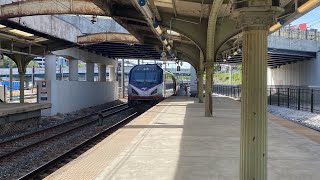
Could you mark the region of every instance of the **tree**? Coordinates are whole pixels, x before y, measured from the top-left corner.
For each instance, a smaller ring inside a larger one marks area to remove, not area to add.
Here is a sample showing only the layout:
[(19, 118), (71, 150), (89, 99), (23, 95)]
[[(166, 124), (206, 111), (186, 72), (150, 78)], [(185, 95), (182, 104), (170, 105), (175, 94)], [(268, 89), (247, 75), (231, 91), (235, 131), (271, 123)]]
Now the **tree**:
[(5, 56), (4, 55), (3, 63), (0, 64), (0, 68), (9, 68), (10, 61), (12, 61), (12, 66), (14, 68), (18, 67), (17, 66), (14, 61), (13, 62), (9, 57)]
[(40, 67), (40, 66), (36, 61), (32, 60), (32, 62), (31, 60), (27, 66), (28, 68), (32, 68), (34, 66), (36, 68)]

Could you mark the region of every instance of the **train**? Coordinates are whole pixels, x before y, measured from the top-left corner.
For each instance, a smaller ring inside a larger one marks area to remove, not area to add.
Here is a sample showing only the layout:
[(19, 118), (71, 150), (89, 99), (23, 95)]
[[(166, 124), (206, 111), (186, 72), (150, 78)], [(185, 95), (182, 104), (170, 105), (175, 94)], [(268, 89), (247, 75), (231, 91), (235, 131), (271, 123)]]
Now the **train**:
[(144, 64), (142, 65), (137, 65), (132, 68), (129, 73), (128, 94), (128, 102), (130, 105), (144, 103), (148, 102), (152, 102), (156, 103), (161, 101), (164, 99), (173, 95), (177, 95), (180, 87), (179, 82), (173, 74), (162, 69), (159, 65), (155, 64)]

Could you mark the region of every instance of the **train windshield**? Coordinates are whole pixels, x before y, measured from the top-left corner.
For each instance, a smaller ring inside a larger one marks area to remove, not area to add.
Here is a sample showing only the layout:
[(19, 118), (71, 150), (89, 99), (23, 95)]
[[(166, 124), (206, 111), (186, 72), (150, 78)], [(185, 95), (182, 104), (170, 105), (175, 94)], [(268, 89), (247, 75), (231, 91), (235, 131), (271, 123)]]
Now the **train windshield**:
[(141, 67), (134, 69), (131, 74), (130, 83), (138, 85), (155, 85), (160, 83), (161, 82), (159, 74), (159, 70), (157, 68), (153, 67)]

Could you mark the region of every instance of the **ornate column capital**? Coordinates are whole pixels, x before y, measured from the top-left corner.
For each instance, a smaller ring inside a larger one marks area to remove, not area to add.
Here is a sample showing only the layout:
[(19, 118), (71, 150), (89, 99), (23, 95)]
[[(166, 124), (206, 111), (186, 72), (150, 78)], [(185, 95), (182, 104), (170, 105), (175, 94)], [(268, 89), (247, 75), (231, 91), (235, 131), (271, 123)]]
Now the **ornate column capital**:
[(273, 7), (249, 7), (236, 9), (232, 14), (232, 18), (236, 20), (237, 22), (237, 27), (241, 28), (242, 29), (268, 29), (271, 25), (275, 24), (275, 17), (277, 17), (279, 13), (283, 11), (283, 9), (282, 8), (271, 6)]

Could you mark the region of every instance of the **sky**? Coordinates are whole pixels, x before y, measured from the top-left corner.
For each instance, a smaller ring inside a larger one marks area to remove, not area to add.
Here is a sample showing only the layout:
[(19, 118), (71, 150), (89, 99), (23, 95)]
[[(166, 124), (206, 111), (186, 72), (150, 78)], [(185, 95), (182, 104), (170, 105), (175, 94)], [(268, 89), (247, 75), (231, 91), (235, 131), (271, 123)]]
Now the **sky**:
[(307, 23), (307, 28), (318, 29), (320, 30), (320, 6), (319, 6), (303, 16), (296, 20), (291, 23), (291, 25), (298, 25), (303, 23)]

